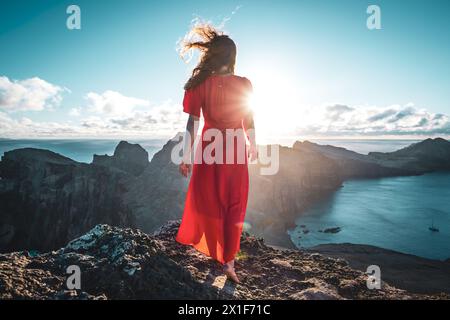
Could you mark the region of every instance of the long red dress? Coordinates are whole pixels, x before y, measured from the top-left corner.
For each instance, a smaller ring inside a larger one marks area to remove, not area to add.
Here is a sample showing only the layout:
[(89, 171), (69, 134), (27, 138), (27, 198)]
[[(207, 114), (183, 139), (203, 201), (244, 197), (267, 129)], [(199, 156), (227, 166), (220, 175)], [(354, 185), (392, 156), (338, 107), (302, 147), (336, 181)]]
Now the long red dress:
[[(232, 75), (224, 76), (212, 75), (199, 85), (186, 91), (183, 102), (183, 111), (199, 117), (201, 110), (205, 121), (201, 137), (203, 142), (199, 143), (195, 155), (193, 169), (186, 197), (186, 201), (182, 221), (176, 239), (179, 243), (191, 245), (199, 251), (222, 263), (232, 261), (240, 248), (240, 238), (243, 226), (247, 204), (249, 183), (245, 137), (246, 122), (249, 118), (248, 96), (252, 88), (250, 81), (245, 78)], [(204, 141), (206, 130), (213, 128), (224, 134), (223, 143), (223, 162), (200, 161), (208, 145), (214, 141)], [(238, 129), (232, 145), (225, 137), (225, 129)], [(234, 163), (227, 162), (225, 156), (230, 150), (234, 152)], [(243, 146), (244, 161), (237, 161), (239, 152)]]

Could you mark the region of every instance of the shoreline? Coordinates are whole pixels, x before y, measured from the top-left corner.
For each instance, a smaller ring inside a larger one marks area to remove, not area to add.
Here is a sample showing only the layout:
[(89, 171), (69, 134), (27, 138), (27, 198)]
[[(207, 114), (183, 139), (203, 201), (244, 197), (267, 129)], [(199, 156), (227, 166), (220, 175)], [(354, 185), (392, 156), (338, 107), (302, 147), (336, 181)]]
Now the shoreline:
[(338, 244), (323, 244), (306, 249), (307, 252), (315, 252), (333, 258), (341, 258), (346, 260), (352, 268), (365, 272), (369, 265), (378, 265), (381, 270), (381, 278), (398, 288), (417, 293), (428, 293), (443, 292), (450, 293), (450, 257), (444, 260), (430, 259), (417, 256), (375, 246), (369, 245), (344, 243)]

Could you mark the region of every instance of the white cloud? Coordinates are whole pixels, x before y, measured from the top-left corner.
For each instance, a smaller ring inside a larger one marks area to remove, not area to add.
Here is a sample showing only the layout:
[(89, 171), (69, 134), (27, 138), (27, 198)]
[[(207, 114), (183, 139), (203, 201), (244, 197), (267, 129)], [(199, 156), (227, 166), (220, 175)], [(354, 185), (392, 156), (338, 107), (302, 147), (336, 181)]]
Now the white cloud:
[(435, 134), (450, 135), (450, 119), (447, 115), (429, 112), (425, 109), (416, 108), (413, 104), (409, 103), (403, 106), (397, 105), (386, 107), (353, 107), (342, 105), (335, 105), (317, 109), (312, 109), (303, 117), (310, 120), (300, 127), (296, 128), (295, 133), (312, 135), (316, 134), (333, 136), (340, 135), (365, 135), (369, 136), (386, 135), (430, 135)]
[(11, 80), (4, 76), (0, 76), (0, 109), (7, 111), (38, 111), (55, 107), (59, 105), (62, 99), (62, 92), (67, 90), (63, 88), (36, 77), (23, 80)]
[(169, 101), (160, 105), (151, 107), (149, 110), (138, 110), (132, 109), (124, 116), (115, 115), (111, 116), (91, 116), (83, 119), (81, 124), (85, 129), (94, 130), (105, 132), (112, 132), (136, 135), (143, 134), (154, 134), (160, 136), (171, 136), (178, 131), (183, 130), (187, 116), (182, 111), (182, 107)]
[(18, 119), (14, 119), (8, 114), (4, 112), (0, 112), (0, 137), (22, 138), (39, 137), (47, 137), (70, 136), (75, 136), (78, 132), (75, 127), (68, 123), (50, 122), (37, 122), (25, 117)]
[[(138, 110), (131, 110), (129, 116), (108, 116), (92, 113), (88, 116), (79, 116), (79, 122), (73, 123), (69, 121), (61, 122), (43, 122), (33, 121), (28, 118), (15, 119), (10, 115), (4, 112), (0, 112), (0, 137), (22, 138), (33, 137), (121, 137), (171, 137), (178, 132), (184, 130), (187, 115), (183, 113), (181, 105), (168, 101), (160, 105), (151, 107), (147, 110), (142, 111)], [(80, 115), (83, 115), (83, 110), (76, 109)]]
[(91, 112), (111, 116), (126, 116), (133, 112), (136, 108), (141, 107), (147, 107), (150, 105), (149, 101), (132, 97), (125, 96), (118, 92), (109, 90), (101, 94), (93, 92), (89, 92), (86, 96), (88, 103), (87, 109)]

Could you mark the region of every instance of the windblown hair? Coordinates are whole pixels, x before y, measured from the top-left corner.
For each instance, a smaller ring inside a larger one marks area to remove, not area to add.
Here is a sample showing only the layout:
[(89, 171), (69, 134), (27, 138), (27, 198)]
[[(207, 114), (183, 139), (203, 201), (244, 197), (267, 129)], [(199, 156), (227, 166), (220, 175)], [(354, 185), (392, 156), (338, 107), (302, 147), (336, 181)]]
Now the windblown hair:
[(185, 52), (191, 49), (197, 49), (201, 51), (200, 60), (196, 67), (193, 70), (191, 76), (184, 86), (185, 91), (186, 90), (193, 88), (200, 84), (212, 74), (217, 73), (224, 67), (226, 67), (226, 73), (234, 73), (236, 57), (236, 46), (233, 40), (228, 36), (217, 30), (212, 26), (208, 24), (204, 24), (199, 26), (194, 27), (190, 33), (199, 37), (200, 41), (185, 41), (183, 44), (183, 51)]

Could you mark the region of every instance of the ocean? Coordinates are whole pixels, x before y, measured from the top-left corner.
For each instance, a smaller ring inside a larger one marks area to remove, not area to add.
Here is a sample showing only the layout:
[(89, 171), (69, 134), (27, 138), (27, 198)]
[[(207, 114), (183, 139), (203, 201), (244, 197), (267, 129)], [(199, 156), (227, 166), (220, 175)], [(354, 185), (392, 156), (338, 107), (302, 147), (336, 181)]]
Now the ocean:
[[(433, 259), (450, 259), (450, 173), (433, 173), (419, 176), (346, 181), (341, 189), (300, 215), (297, 220), (298, 227), (289, 231), (292, 240), (299, 247), (308, 247), (328, 243), (347, 243), (367, 244)], [(81, 162), (90, 163), (94, 153), (112, 155), (119, 140), (64, 140), (60, 139), (50, 140), (0, 140), (0, 157), (5, 151), (27, 147), (47, 149)], [(370, 151), (390, 152), (409, 145), (420, 140), (358, 140), (310, 140), (322, 144), (330, 144), (366, 154)], [(131, 143), (139, 143), (149, 152), (149, 160), (165, 144), (166, 140), (154, 139), (150, 140), (130, 140)], [(318, 231), (330, 227), (340, 227), (341, 231), (337, 233), (323, 233)], [(440, 232), (433, 232), (428, 229), (432, 223)], [(309, 231), (306, 235), (300, 225), (305, 225)]]
[[(93, 154), (102, 155), (112, 155), (120, 140), (104, 139), (86, 139), (82, 140), (66, 139), (53, 139), (49, 140), (39, 139), (28, 139), (18, 140), (0, 139), (0, 157), (4, 155), (4, 152), (20, 148), (35, 148), (46, 149), (63, 155), (74, 160), (85, 163), (91, 163), (93, 159)], [(131, 143), (139, 143), (149, 154), (149, 161), (158, 150), (165, 144), (166, 140), (156, 139), (150, 139), (148, 140), (126, 140)]]
[[(310, 247), (321, 244), (332, 243), (344, 243), (367, 244), (427, 258), (444, 260), (450, 258), (450, 173), (432, 173), (420, 176), (400, 177), (346, 181), (341, 189), (300, 215), (296, 221), (297, 227), (289, 231), (290, 237), (297, 247)], [(324, 233), (319, 231), (327, 228), (340, 227), (341, 231), (337, 233)], [(434, 233), (428, 229), (432, 225), (440, 230)], [(304, 229), (310, 230), (305, 235)]]

